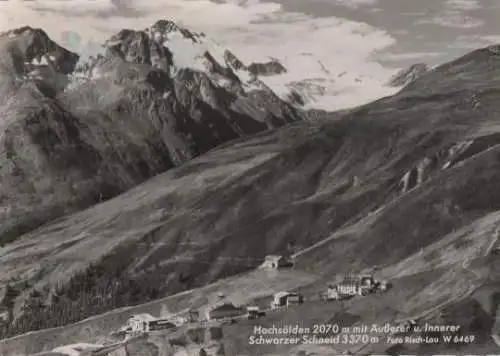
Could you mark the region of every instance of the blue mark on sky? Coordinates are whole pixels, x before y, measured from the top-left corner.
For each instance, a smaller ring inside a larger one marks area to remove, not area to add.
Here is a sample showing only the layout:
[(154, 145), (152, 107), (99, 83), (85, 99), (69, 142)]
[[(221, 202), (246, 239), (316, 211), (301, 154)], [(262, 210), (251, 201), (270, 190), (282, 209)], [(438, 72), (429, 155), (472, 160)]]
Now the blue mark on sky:
[(104, 51), (101, 43), (98, 43), (91, 40), (87, 40), (85, 41), (79, 33), (74, 31), (62, 31), (60, 37), (60, 44), (65, 47), (74, 52), (78, 53), (82, 59), (88, 59), (88, 57), (96, 55), (100, 53), (102, 54)]
[(81, 42), (81, 37), (77, 32), (71, 31), (65, 31), (61, 33), (61, 40), (63, 44), (71, 48), (72, 49), (76, 49), (80, 46)]

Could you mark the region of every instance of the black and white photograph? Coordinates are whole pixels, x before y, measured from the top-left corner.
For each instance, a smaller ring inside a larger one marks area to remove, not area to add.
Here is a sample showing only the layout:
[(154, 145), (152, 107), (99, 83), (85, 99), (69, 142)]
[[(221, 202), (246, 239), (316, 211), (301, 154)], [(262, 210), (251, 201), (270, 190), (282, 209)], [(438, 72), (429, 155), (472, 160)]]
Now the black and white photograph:
[(0, 356), (500, 356), (500, 0), (0, 0)]

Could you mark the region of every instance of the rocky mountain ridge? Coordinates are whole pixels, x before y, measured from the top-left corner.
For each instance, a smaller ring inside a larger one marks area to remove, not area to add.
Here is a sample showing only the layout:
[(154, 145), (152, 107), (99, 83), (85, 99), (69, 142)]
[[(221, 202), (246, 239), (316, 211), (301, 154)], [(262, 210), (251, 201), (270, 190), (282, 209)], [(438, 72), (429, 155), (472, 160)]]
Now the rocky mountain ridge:
[(287, 69), (283, 65), (278, 59), (273, 58), (269, 61), (260, 63), (256, 62), (251, 63), (248, 67), (250, 72), (257, 76), (276, 75), (282, 74), (287, 72)]
[(431, 68), (427, 64), (423, 63), (416, 63), (406, 68), (404, 68), (399, 71), (389, 80), (387, 85), (393, 87), (403, 87), (413, 82), (419, 78), (422, 75), (428, 72)]

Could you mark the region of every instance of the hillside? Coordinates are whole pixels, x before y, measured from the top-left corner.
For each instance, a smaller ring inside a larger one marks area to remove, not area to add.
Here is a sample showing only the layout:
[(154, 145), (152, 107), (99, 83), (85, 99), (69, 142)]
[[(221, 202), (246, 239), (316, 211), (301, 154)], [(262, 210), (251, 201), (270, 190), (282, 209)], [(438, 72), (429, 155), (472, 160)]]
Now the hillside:
[[(222, 326), (225, 355), (259, 355), (263, 354), (300, 355), (312, 352), (323, 355), (346, 351), (434, 354), (445, 351), (455, 353), (494, 353), (499, 348), (495, 343), (499, 277), (496, 251), (500, 216), (500, 127), (499, 123), (500, 51), (497, 45), (477, 50), (423, 74), (398, 93), (350, 111), (316, 120), (302, 121), (225, 143), (174, 169), (158, 175), (116, 197), (79, 212), (67, 215), (26, 234), (0, 249), (1, 279), (22, 292), (15, 302), (18, 319), (13, 333), (59, 326), (102, 313), (95, 318), (58, 329), (36, 332), (0, 341), (0, 355), (15, 356), (50, 350), (58, 345), (82, 342), (101, 342), (133, 314), (144, 311), (158, 316), (165, 304), (169, 311), (205, 307), (220, 291), (239, 304), (262, 299), (279, 290), (298, 288), (312, 301), (327, 283), (349, 272), (373, 271), (378, 278), (390, 280), (393, 286), (387, 293), (354, 299), (344, 304), (307, 303), (294, 309), (272, 313), (262, 320)], [(353, 325), (391, 322), (397, 324), (413, 318), (420, 323), (459, 324), (463, 335), (475, 335), (474, 343), (396, 346), (381, 342), (370, 345), (345, 345), (316, 348), (310, 345), (248, 346), (248, 336), (256, 322), (260, 325), (331, 322), (340, 320)], [(279, 254), (293, 252), (297, 262), (291, 271), (267, 272), (255, 269), (267, 254)], [(150, 303), (102, 314), (112, 309), (146, 302)], [(20, 308), (30, 292), (28, 307)], [(185, 290), (189, 292), (156, 300)], [(151, 355), (160, 355), (144, 345)]]

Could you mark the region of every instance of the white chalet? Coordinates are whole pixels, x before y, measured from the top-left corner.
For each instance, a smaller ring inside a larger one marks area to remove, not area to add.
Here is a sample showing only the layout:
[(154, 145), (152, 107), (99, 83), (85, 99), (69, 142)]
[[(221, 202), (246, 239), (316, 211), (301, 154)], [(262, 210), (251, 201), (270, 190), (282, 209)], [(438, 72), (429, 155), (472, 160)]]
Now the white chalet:
[(9, 309), (3, 306), (0, 306), (0, 325), (3, 322), (7, 322), (9, 318)]
[(282, 307), (287, 305), (287, 300), (290, 294), (290, 292), (282, 291), (280, 292), (278, 292), (273, 295), (273, 300), (271, 303), (271, 308), (277, 308)]
[(137, 333), (146, 333), (161, 330), (174, 328), (181, 324), (186, 320), (181, 317), (177, 318), (156, 318), (147, 313), (143, 313), (132, 316), (127, 322), (120, 330), (125, 332), (134, 334)]
[[(359, 295), (365, 295), (369, 293), (375, 286), (375, 281), (371, 275), (364, 275), (360, 276), (346, 276), (343, 281), (336, 285), (336, 291), (341, 295), (346, 295), (350, 296)], [(332, 292), (329, 287), (329, 293), (333, 294), (333, 290)]]
[(146, 313), (141, 313), (143, 314), (139, 314), (135, 315), (127, 321), (126, 328), (132, 332), (148, 332), (149, 330), (149, 326), (151, 321), (153, 321), (157, 320), (156, 318), (151, 315)]
[(265, 257), (265, 261), (263, 262), (262, 266), (266, 268), (272, 268), (276, 269), (286, 267), (290, 267), (294, 264), (290, 261), (290, 259), (284, 256), (278, 255), (269, 255)]

